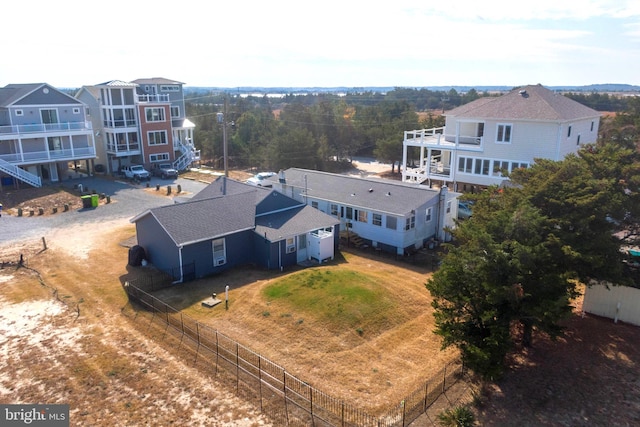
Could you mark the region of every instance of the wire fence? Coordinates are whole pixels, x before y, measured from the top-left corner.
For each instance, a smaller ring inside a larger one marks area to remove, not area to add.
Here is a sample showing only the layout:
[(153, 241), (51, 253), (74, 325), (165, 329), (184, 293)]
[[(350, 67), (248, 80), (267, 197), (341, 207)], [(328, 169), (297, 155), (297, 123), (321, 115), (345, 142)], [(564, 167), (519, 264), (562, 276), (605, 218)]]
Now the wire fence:
[[(417, 419), (450, 387), (466, 374), (465, 366), (459, 362), (448, 364), (422, 386), (380, 415), (373, 415), (342, 400), (335, 398), (288, 373), (284, 368), (244, 346), (215, 329), (199, 322), (144, 291), (133, 282), (126, 282), (125, 289), (131, 302), (139, 307), (129, 306), (132, 310), (123, 309), (124, 314), (132, 316), (136, 323), (145, 323), (165, 340), (173, 340), (185, 357), (193, 360), (194, 365), (216, 376), (225, 383), (233, 386), (239, 396), (253, 403), (277, 425), (331, 427), (404, 427)], [(147, 281), (142, 286), (150, 286)]]

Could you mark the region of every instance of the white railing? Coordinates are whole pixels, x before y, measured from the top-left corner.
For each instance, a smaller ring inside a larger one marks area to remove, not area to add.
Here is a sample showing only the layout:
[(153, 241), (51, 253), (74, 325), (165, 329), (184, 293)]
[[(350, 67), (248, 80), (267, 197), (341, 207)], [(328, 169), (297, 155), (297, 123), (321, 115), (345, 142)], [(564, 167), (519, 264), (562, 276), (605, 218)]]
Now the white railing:
[(0, 158), (0, 170), (35, 187), (41, 187), (42, 185), (41, 178), (38, 176), (22, 169), (17, 166), (5, 161)]
[(32, 163), (42, 161), (53, 161), (70, 160), (82, 158), (95, 157), (96, 152), (94, 147), (83, 147), (81, 148), (77, 148), (57, 150), (41, 151), (24, 151), (19, 153), (5, 154), (0, 155), (0, 161), (3, 161), (7, 163)]
[(0, 135), (10, 135), (14, 134), (19, 135), (23, 134), (40, 133), (62, 132), (77, 131), (91, 131), (92, 127), (91, 122), (68, 122), (66, 123), (34, 124), (14, 125), (0, 126)]

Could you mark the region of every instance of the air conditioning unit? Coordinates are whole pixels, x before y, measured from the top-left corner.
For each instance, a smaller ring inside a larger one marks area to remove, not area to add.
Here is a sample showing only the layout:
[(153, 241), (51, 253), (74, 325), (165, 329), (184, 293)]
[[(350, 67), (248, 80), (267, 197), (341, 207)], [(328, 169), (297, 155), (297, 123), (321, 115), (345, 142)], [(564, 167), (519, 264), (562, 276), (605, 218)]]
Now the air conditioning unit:
[(224, 265), (226, 263), (226, 259), (223, 257), (219, 257), (221, 258), (216, 258), (214, 263), (216, 267), (217, 266)]
[(295, 252), (296, 249), (295, 246), (289, 246), (291, 247), (287, 247), (286, 252), (287, 254)]

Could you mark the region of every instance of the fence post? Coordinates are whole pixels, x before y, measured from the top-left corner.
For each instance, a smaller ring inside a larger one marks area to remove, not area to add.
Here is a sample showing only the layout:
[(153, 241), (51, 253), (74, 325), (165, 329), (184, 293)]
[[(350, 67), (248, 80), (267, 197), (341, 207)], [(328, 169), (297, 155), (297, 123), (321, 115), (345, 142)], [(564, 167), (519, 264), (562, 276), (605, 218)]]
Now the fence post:
[(447, 365), (444, 366), (443, 384), (442, 392), (443, 394), (446, 390), (446, 377)]
[(239, 345), (236, 341), (236, 393), (240, 392), (239, 391)]
[(263, 401), (262, 390), (262, 379), (261, 372), (262, 374), (261, 363), (262, 358), (260, 355), (258, 358), (258, 369), (259, 383), (259, 387), (260, 407), (260, 411), (263, 412), (263, 406), (262, 399)]
[(428, 382), (425, 382), (425, 395), (424, 400), (423, 413), (425, 413), (427, 409), (428, 391)]
[(219, 344), (218, 331), (216, 328), (215, 332), (216, 346), (216, 364), (215, 371), (216, 377), (218, 372), (219, 356)]
[(200, 333), (199, 328), (199, 322), (196, 322), (196, 330), (197, 344), (197, 348), (195, 353), (194, 364), (197, 364), (197, 360), (201, 343)]
[(283, 369), (283, 391), (284, 401), (285, 411), (286, 425), (289, 425), (288, 407), (287, 402), (286, 383), (286, 371), (287, 370)]
[(404, 399), (401, 403), (402, 407), (402, 426), (405, 427), (406, 410), (406, 406), (405, 401)]

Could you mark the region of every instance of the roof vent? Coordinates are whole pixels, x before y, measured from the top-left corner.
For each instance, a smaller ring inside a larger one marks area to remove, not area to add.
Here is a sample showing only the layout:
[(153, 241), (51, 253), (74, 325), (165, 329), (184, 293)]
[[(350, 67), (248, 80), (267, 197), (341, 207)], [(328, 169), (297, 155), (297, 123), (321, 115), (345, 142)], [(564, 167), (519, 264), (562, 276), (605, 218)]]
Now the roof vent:
[(356, 196), (356, 193), (351, 193), (351, 195), (352, 197)]
[(390, 196), (391, 194), (392, 193), (388, 192), (387, 191), (386, 196)]
[(528, 94), (526, 90), (520, 90), (519, 93), (522, 97), (527, 98), (528, 96)]
[(374, 192), (373, 191), (373, 189), (371, 188), (367, 191), (370, 193)]

